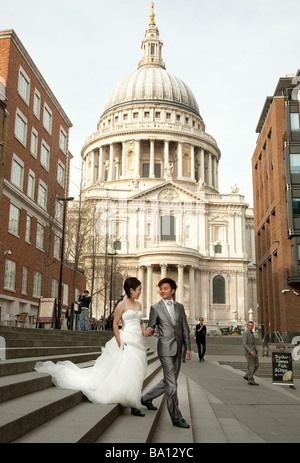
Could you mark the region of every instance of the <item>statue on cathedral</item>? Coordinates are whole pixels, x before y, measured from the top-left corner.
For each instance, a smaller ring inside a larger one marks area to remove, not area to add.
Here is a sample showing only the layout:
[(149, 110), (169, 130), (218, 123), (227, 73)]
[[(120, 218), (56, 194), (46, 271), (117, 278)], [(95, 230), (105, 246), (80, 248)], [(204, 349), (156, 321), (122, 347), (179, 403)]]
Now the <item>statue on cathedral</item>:
[(165, 168), (165, 175), (166, 179), (172, 179), (173, 173), (173, 164), (170, 160), (168, 164)]
[(203, 179), (201, 178), (200, 178), (197, 183), (198, 191), (203, 191), (204, 189), (204, 185), (205, 183)]
[(231, 194), (238, 194), (240, 190), (236, 184), (235, 185), (231, 187)]

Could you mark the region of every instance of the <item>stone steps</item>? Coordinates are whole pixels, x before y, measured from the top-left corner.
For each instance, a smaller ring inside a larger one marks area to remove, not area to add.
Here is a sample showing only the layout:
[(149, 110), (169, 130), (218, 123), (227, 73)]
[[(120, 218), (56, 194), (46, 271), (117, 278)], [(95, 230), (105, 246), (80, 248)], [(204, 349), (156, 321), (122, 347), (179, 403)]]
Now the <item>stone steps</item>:
[[(76, 345), (66, 347), (66, 341), (72, 339), (77, 342), (81, 338), (88, 348), (91, 344), (91, 338), (95, 339), (95, 333), (76, 336), (63, 333), (48, 334), (48, 348), (45, 347), (43, 336), (38, 340), (43, 344), (40, 353), (48, 355), (8, 359), (0, 362), (0, 442), (29, 443), (108, 443), (112, 444), (123, 443), (213, 443), (234, 442), (238, 435), (239, 441), (252, 442), (261, 442), (257, 435), (241, 425), (228, 409), (225, 420), (223, 415), (217, 416), (213, 407), (219, 404), (219, 400), (190, 378), (181, 373), (178, 379), (178, 393), (181, 412), (190, 426), (189, 430), (173, 427), (168, 413), (164, 395), (152, 401), (158, 407), (158, 411), (150, 411), (141, 405), (141, 410), (145, 411), (145, 417), (136, 417), (130, 414), (130, 409), (117, 404), (103, 405), (92, 405), (80, 391), (72, 391), (59, 389), (53, 386), (50, 375), (37, 373), (33, 369), (36, 362), (49, 360), (56, 361), (69, 359), (82, 368), (92, 365), (101, 352), (101, 346), (94, 346), (94, 351), (89, 353), (75, 352)], [(156, 352), (156, 344), (154, 339), (147, 351), (148, 361), (148, 368), (143, 388), (144, 393), (161, 379), (162, 375), (161, 365)], [(54, 337), (62, 343), (59, 356), (57, 342), (53, 348)], [(225, 343), (217, 341), (219, 348), (221, 353)], [(242, 362), (236, 362), (236, 368), (240, 368)], [(28, 331), (28, 338), (33, 336)], [(24, 356), (28, 350), (23, 349)], [(226, 343), (227, 348), (233, 345)], [(26, 340), (26, 332), (22, 338)], [(222, 408), (227, 406), (222, 403)]]

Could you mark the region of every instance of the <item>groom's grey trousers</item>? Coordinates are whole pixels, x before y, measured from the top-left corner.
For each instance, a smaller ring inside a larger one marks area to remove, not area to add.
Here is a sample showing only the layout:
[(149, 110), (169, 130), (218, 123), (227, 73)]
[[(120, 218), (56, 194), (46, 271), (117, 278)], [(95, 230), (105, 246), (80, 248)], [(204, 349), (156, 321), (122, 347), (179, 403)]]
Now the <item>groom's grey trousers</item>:
[(168, 357), (160, 356), (160, 359), (163, 369), (164, 378), (143, 396), (143, 401), (151, 401), (162, 394), (166, 393), (168, 411), (170, 415), (171, 419), (173, 423), (181, 420), (182, 416), (180, 411), (178, 407), (177, 386), (177, 379), (179, 374), (181, 362), (181, 355), (177, 355), (173, 357)]

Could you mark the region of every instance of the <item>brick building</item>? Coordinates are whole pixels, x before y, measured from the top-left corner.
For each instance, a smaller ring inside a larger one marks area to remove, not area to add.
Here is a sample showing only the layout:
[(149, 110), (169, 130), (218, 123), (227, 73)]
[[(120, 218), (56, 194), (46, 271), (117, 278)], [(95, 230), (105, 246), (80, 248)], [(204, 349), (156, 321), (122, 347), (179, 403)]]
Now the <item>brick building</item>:
[(300, 70), (294, 75), (280, 78), (273, 96), (267, 97), (256, 130), (258, 135), (257, 145), (252, 160), (254, 203), (254, 214), (257, 272), (258, 312), (259, 322), (263, 324), (265, 333), (270, 340), (276, 340), (277, 331), (284, 340), (290, 340), (296, 334), (300, 334), (300, 151), (299, 92)]
[[(63, 216), (66, 202), (57, 200), (68, 196), (70, 161), (71, 155), (68, 149), (69, 130), (72, 124), (14, 31), (0, 31), (0, 80), (3, 92), (2, 105), (6, 104), (5, 113), (8, 117), (6, 144), (6, 157), (1, 160), (1, 175), (3, 186), (1, 197), (2, 209), (0, 235), (0, 298), (2, 315), (26, 312), (32, 315), (36, 315), (40, 297), (58, 297), (59, 291), (61, 249), (63, 232)], [(62, 283), (62, 310), (70, 305), (78, 291), (84, 290), (86, 282), (83, 273), (74, 273), (72, 269), (63, 264)]]

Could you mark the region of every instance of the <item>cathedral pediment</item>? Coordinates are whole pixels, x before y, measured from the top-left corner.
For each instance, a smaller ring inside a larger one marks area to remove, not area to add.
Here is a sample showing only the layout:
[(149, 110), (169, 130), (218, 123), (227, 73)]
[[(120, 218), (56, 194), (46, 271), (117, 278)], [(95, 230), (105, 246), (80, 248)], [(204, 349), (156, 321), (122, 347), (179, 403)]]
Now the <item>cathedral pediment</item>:
[(158, 185), (148, 189), (142, 191), (130, 197), (131, 200), (143, 200), (166, 201), (202, 201), (197, 194), (194, 193), (171, 181), (169, 181)]

